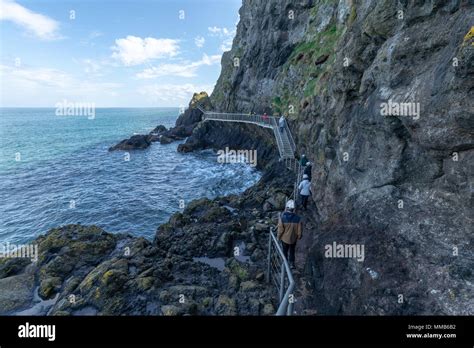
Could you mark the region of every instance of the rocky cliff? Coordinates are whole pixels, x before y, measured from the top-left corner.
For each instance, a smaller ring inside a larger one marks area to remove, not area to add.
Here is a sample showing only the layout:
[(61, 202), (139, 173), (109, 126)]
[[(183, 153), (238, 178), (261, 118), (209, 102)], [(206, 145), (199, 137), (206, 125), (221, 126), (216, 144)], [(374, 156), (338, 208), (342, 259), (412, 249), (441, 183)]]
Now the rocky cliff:
[[(245, 1), (240, 11), (241, 17), (232, 49), (223, 56), (222, 71), (211, 98), (214, 108), (225, 111), (286, 113), (301, 153), (305, 153), (313, 162), (313, 212), (309, 216), (320, 222), (308, 230), (312, 246), (306, 256), (305, 279), (310, 295), (305, 298), (305, 307), (324, 314), (460, 314), (473, 313), (472, 190), (473, 154), (473, 35), (474, 11), (472, 1), (454, 1), (396, 2), (392, 1)], [(332, 259), (324, 256), (324, 246), (334, 243), (364, 244), (366, 253), (364, 263), (353, 259)], [(190, 138), (218, 137), (229, 125), (214, 125)], [(393, 112), (383, 113), (384, 105), (394, 107)]]
[[(474, 39), (474, 2), (461, 0), (401, 1), (245, 0), (232, 49), (222, 57), (222, 72), (206, 107), (227, 112), (286, 113), (300, 154), (305, 153), (313, 163), (311, 208), (302, 214), (305, 220), (304, 241), (299, 243), (297, 309), (304, 314), (473, 314), (474, 261), (472, 219)], [(274, 292), (263, 280), (268, 230), (292, 189), (292, 176), (278, 162), (272, 132), (249, 125), (236, 125), (202, 120), (192, 101), (169, 135), (180, 139), (190, 135), (179, 151), (209, 148), (257, 149), (259, 166), (265, 173), (260, 183), (242, 195), (193, 202), (158, 229), (154, 242), (125, 235), (112, 235), (98, 228), (73, 225), (54, 229), (38, 239), (40, 258), (36, 265), (20, 259), (0, 261), (0, 314), (18, 313), (27, 308), (47, 308), (49, 314), (273, 314), (276, 306)], [(364, 245), (364, 258), (328, 258), (326, 245)], [(147, 147), (167, 130), (157, 127), (157, 133), (123, 141), (119, 148)], [(233, 254), (237, 245), (242, 257)]]
[[(250, 0), (243, 2), (236, 37), (231, 51), (223, 54), (222, 71), (211, 98), (216, 109), (228, 111), (286, 113), (300, 153), (305, 153), (313, 163), (313, 207), (310, 215), (320, 223), (305, 232), (311, 236), (310, 247), (305, 259), (305, 281), (309, 295), (305, 297), (305, 307), (323, 314), (473, 314), (474, 268), (472, 213), (474, 102), (473, 94), (474, 68), (474, 2), (458, 0), (405, 1)], [(365, 245), (365, 259), (362, 263), (352, 258), (325, 258), (325, 246), (334, 242)]]

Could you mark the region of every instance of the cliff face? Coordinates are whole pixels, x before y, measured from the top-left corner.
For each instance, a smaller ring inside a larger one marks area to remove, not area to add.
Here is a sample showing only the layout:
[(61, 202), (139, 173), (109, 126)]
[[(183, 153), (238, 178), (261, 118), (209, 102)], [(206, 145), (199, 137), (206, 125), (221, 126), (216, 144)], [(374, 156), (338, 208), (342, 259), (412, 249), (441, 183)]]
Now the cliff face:
[[(474, 3), (470, 1), (375, 1), (244, 0), (232, 50), (223, 55), (222, 72), (210, 100), (215, 109), (229, 111), (286, 113), (300, 153), (305, 153), (313, 163), (313, 203), (310, 215), (320, 223), (309, 231), (311, 248), (305, 257), (305, 277), (310, 293), (304, 300), (306, 306), (322, 314), (474, 314), (472, 298), (474, 261), (472, 223), (472, 193), (474, 109), (473, 87), (474, 75), (474, 48), (473, 43)], [(350, 258), (333, 259), (324, 256), (325, 246), (334, 242), (365, 245), (365, 260), (361, 262)], [(387, 106), (392, 116), (383, 113)]]
[[(334, 314), (473, 314), (474, 270), (472, 195), (474, 107), (473, 89), (474, 73), (474, 2), (457, 0), (409, 1), (254, 0), (244, 1), (233, 49), (222, 57), (223, 69), (210, 101), (195, 98), (171, 131), (159, 126), (145, 140), (153, 142), (158, 133), (181, 139), (192, 133), (179, 151), (209, 148), (258, 149), (258, 166), (266, 171), (259, 183), (241, 195), (192, 202), (158, 229), (154, 242), (126, 235), (112, 235), (95, 226), (70, 225), (56, 228), (32, 242), (40, 248), (37, 264), (21, 258), (0, 260), (0, 314), (38, 314), (181, 315), (185, 314), (270, 315), (276, 311), (275, 289), (264, 282), (268, 231), (292, 190), (293, 176), (274, 160), (278, 157), (271, 131), (259, 127), (201, 120), (202, 113), (192, 106), (197, 100), (207, 109), (244, 112), (286, 113), (300, 154), (305, 153), (313, 163), (313, 195), (308, 212), (302, 213), (305, 220), (304, 239), (299, 245), (297, 259), (299, 281), (296, 306), (301, 313)], [(328, 258), (324, 247), (333, 243), (364, 245), (364, 258)]]

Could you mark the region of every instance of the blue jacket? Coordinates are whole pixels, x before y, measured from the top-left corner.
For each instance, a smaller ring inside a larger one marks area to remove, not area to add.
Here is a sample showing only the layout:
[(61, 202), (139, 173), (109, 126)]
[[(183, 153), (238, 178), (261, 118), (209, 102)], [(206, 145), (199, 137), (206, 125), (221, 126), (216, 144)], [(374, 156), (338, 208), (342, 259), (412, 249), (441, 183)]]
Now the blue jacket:
[(278, 233), (277, 238), (287, 244), (295, 244), (298, 239), (301, 239), (302, 235), (302, 224), (301, 219), (299, 216), (292, 212), (285, 211), (280, 215), (278, 225)]

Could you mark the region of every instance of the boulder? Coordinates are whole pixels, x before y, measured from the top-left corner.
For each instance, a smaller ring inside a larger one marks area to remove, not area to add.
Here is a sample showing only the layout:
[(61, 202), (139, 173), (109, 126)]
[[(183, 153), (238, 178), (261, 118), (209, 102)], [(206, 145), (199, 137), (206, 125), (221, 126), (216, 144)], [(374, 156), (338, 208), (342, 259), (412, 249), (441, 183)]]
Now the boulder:
[(164, 135), (161, 135), (159, 139), (161, 145), (162, 144), (168, 144), (173, 142), (175, 140)]
[(144, 149), (149, 147), (151, 143), (149, 135), (135, 135), (127, 139), (126, 139), (117, 144), (116, 145), (109, 148), (109, 151), (122, 150), (127, 150)]
[(155, 134), (159, 135), (167, 131), (167, 128), (163, 125), (159, 125), (153, 129), (150, 133), (151, 134)]
[(230, 296), (224, 295), (220, 295), (215, 306), (215, 312), (220, 315), (236, 315), (237, 313), (236, 307), (236, 303), (235, 299), (228, 297)]

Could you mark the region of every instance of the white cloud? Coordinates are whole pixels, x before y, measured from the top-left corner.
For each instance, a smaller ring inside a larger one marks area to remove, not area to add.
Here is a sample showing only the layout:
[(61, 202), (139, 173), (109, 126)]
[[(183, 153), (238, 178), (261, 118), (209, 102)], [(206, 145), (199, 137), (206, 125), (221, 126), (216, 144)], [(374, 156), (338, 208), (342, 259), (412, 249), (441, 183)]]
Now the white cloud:
[(236, 33), (236, 29), (231, 29), (233, 30), (223, 27), (219, 27), (213, 26), (215, 27), (208, 27), (209, 35), (213, 37), (218, 37), (222, 39), (224, 39), (223, 40), (220, 46), (221, 50), (225, 52), (226, 51), (230, 50), (232, 46), (233, 39)]
[(59, 23), (53, 19), (44, 15), (32, 11), (18, 4), (12, 0), (0, 0), (0, 20), (5, 20), (10, 21), (26, 29), (28, 33), (32, 34), (43, 40), (51, 40), (60, 38), (58, 33), (59, 27)]
[(176, 56), (179, 50), (178, 40), (170, 39), (142, 38), (130, 35), (125, 38), (115, 40), (115, 46), (112, 47), (113, 52), (112, 57), (121, 61), (124, 65), (129, 66), (138, 65), (154, 59)]
[(205, 38), (201, 36), (196, 36), (194, 40), (195, 44), (198, 48), (202, 48), (204, 46), (205, 42)]
[(97, 75), (95, 76), (100, 76), (100, 71), (102, 68), (102, 63), (92, 59), (84, 59), (82, 62), (84, 66), (84, 71), (86, 74)]
[(214, 26), (215, 27), (208, 27), (208, 31), (209, 31), (211, 36), (218, 36), (222, 37), (231, 36), (235, 35), (235, 30), (229, 30), (229, 29), (224, 27), (222, 28)]
[(184, 62), (180, 64), (162, 64), (158, 66), (144, 69), (144, 70), (136, 75), (137, 78), (144, 79), (149, 79), (164, 76), (195, 77), (198, 74), (196, 72), (199, 67), (206, 65), (208, 66), (219, 63), (221, 59), (221, 55), (215, 55), (209, 56), (204, 54), (201, 59), (201, 60), (193, 62)]
[(189, 84), (157, 84), (144, 86), (139, 92), (147, 98), (153, 103), (161, 103), (159, 104), (167, 103), (171, 105), (187, 105), (193, 94), (193, 93), (197, 92), (206, 91), (209, 95), (212, 93), (213, 87), (212, 85), (196, 85), (188, 83)]
[(6, 105), (19, 106), (52, 106), (59, 101), (65, 98), (72, 101), (84, 101), (93, 102), (99, 105), (103, 102), (105, 98), (117, 96), (117, 90), (122, 84), (111, 82), (92, 81), (87, 79), (76, 78), (61, 70), (44, 67), (25, 67), (17, 68), (12, 66), (0, 65), (0, 78), (3, 84), (7, 85), (9, 89), (3, 88), (1, 91), (1, 99)]
[(234, 37), (228, 37), (230, 38), (225, 39), (220, 46), (221, 50), (224, 52), (228, 51), (232, 48), (233, 38)]
[(0, 65), (0, 76), (2, 76), (2, 80), (7, 78), (12, 79), (29, 84), (33, 87), (34, 85), (46, 87), (56, 87), (63, 88), (68, 86), (72, 81), (71, 77), (67, 74), (59, 70), (50, 68), (16, 68), (4, 65)]

